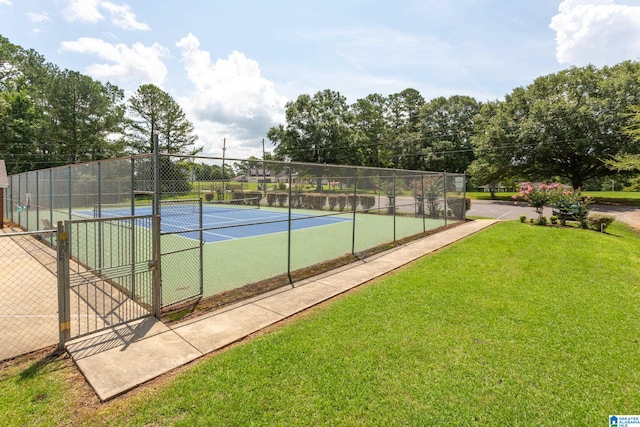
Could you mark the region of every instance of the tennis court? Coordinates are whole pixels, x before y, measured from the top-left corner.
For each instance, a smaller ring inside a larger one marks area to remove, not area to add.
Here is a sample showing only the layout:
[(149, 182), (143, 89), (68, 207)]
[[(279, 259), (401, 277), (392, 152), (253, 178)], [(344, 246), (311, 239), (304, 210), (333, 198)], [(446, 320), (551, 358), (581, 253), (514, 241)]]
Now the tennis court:
[[(191, 156), (160, 155), (156, 162), (152, 154), (127, 157), (29, 172), (10, 177), (10, 188), (5, 197), (5, 216), (28, 230), (48, 230), (68, 220), (78, 220), (82, 226), (71, 234), (71, 247), (79, 253), (78, 260), (88, 266), (99, 268), (129, 256), (140, 256), (138, 245), (126, 246), (125, 240), (134, 242), (149, 231), (123, 218), (152, 214), (152, 203), (159, 203), (159, 229), (158, 259), (148, 259), (150, 266), (157, 261), (161, 267), (161, 300), (163, 307), (192, 298), (200, 298), (262, 285), (266, 282), (299, 275), (299, 270), (313, 268), (341, 257), (361, 257), (374, 248), (464, 219), (463, 193), (465, 177), (460, 174), (272, 161), (252, 161)], [(246, 173), (248, 180), (240, 183), (220, 174), (231, 162)], [(93, 222), (98, 219), (115, 219), (110, 223)]]
[[(204, 243), (211, 243), (278, 233), (288, 232), (290, 226), (292, 230), (300, 230), (306, 228), (328, 226), (352, 221), (354, 215), (344, 214), (321, 215), (305, 213), (289, 213), (288, 209), (266, 208), (256, 205), (243, 205), (231, 203), (202, 203), (201, 214), (198, 201), (164, 201), (161, 205), (161, 233), (179, 234), (183, 237), (197, 240), (201, 239), (199, 231), (193, 231), (202, 229), (202, 238)], [(132, 215), (131, 207), (120, 206), (116, 207), (101, 206), (99, 211), (94, 208), (94, 212), (80, 211), (78, 215), (93, 216), (105, 218), (115, 218)], [(152, 211), (152, 206), (134, 206), (133, 215), (150, 215)]]

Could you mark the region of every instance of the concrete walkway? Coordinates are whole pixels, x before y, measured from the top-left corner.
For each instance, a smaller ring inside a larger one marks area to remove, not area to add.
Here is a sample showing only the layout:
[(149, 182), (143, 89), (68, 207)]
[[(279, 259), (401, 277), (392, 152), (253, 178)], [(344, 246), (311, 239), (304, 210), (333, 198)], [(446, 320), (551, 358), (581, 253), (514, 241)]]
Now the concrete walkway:
[(108, 400), (152, 379), (209, 353), (222, 348), (264, 328), (349, 290), (494, 224), (495, 220), (476, 220), (415, 241), (338, 269), (253, 298), (185, 322), (168, 326), (153, 318), (147, 318), (69, 342), (66, 348), (78, 367), (101, 400)]

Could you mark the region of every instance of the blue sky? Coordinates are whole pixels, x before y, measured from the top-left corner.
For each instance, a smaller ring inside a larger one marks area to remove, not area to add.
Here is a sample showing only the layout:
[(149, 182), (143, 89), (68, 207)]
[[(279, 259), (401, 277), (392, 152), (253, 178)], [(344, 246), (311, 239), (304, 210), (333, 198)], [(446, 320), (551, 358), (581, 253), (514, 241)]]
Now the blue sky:
[(206, 154), (222, 156), (222, 138), (227, 138), (227, 157), (262, 156), (262, 141), (268, 128), (283, 121), (285, 101), (328, 88), (340, 92), (351, 102), (373, 93), (388, 95), (410, 88), (418, 89), (427, 101), (439, 96), (468, 95), (482, 101), (502, 98), (516, 87), (530, 84), (535, 78), (575, 65), (611, 65), (627, 59), (640, 59), (640, 0), (397, 0), (393, 1), (353, 0), (295, 1), (291, 0), (251, 1), (172, 0), (0, 0), (0, 33), (14, 43), (35, 50), (60, 67), (80, 71), (102, 81), (115, 83), (126, 91), (127, 97), (143, 83), (155, 83), (179, 101), (194, 126)]

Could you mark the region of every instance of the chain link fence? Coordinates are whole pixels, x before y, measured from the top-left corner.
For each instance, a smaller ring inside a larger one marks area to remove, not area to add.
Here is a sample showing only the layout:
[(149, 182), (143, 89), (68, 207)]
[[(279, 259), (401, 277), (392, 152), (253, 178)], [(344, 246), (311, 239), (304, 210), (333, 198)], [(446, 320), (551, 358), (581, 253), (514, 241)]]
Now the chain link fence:
[(0, 347), (0, 361), (56, 344), (58, 343), (58, 317), (56, 251), (49, 243), (55, 239), (55, 231), (47, 233), (33, 232), (17, 232), (8, 228), (0, 229), (0, 336), (2, 343)]
[(123, 158), (29, 172), (9, 177), (9, 188), (5, 195), (5, 217), (26, 230), (42, 231), (51, 229), (57, 221), (154, 214), (157, 209), (160, 216), (161, 250), (162, 306), (167, 307), (192, 298), (214, 297), (224, 303), (263, 291), (320, 271), (327, 266), (350, 262), (373, 252), (376, 248), (464, 220), (468, 203), (464, 193), (465, 174), (456, 174), (361, 167), (192, 156), (159, 155), (156, 163), (152, 154)]

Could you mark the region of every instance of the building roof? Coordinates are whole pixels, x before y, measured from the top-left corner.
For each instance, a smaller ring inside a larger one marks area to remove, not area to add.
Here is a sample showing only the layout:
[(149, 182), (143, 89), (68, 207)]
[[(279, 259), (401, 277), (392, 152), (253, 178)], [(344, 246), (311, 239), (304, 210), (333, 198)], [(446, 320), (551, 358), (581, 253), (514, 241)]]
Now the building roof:
[(8, 178), (7, 176), (5, 164), (4, 160), (0, 160), (0, 188), (8, 188), (9, 184)]

